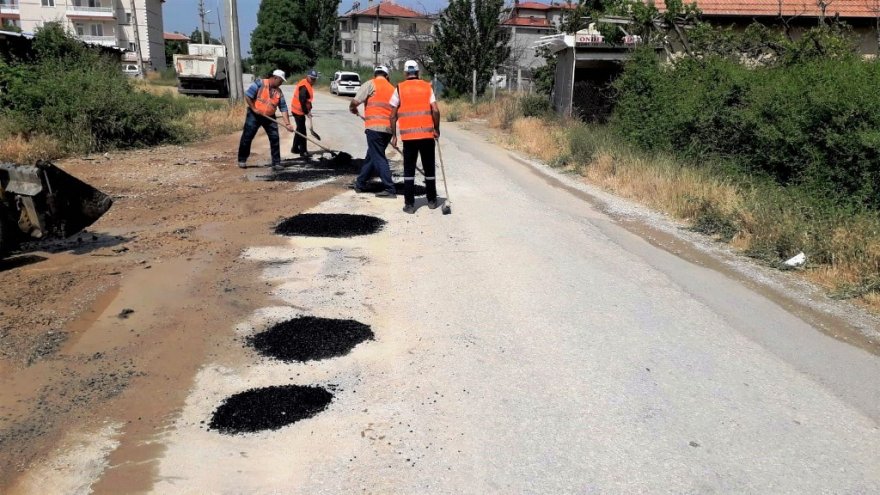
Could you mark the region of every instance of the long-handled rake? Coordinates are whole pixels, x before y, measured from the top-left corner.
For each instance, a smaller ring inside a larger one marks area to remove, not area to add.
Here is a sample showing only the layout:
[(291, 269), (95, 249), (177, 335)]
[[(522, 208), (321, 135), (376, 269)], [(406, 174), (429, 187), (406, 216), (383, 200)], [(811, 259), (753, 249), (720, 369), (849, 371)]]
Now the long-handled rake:
[(452, 207), (451, 201), (448, 190), (447, 180), (445, 174), (445, 170), (443, 158), (441, 149), (438, 138), (435, 138), (435, 142), (439, 158), (441, 173), (443, 179), (444, 187), (445, 192), (446, 196), (442, 210), (443, 215), (447, 215), (452, 213)]

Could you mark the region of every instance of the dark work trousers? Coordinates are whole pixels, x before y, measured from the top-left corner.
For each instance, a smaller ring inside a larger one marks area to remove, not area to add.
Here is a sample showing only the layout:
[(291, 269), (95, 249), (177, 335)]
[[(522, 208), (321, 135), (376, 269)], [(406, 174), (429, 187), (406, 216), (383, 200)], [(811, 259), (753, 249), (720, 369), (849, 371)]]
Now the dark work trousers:
[(378, 175), (382, 181), (384, 189), (388, 192), (393, 194), (396, 192), (391, 173), (390, 166), (385, 153), (387, 147), (391, 139), (392, 134), (368, 129), (365, 131), (368, 147), (366, 157), (364, 161), (359, 175), (356, 181), (356, 186), (361, 189), (365, 188), (367, 183), (373, 175)]
[(294, 134), (293, 142), (291, 150), (292, 153), (301, 154), (307, 152), (307, 141), (305, 136), (307, 136), (306, 119), (305, 115), (300, 115), (292, 114), (296, 127), (296, 131), (300, 134)]
[(248, 109), (240, 141), (238, 153), (238, 162), (245, 163), (250, 155), (251, 144), (261, 126), (265, 130), (269, 139), (272, 163), (274, 165), (280, 165), (281, 160), (280, 155), (279, 133), (277, 123), (267, 118), (258, 115)]
[(428, 201), (435, 201), (437, 197), (435, 170), (435, 141), (431, 138), (426, 139), (410, 140), (403, 140), (404, 176), (404, 187), (405, 205), (414, 205), (415, 174), (416, 162), (420, 155), (422, 165), (425, 175), (426, 195)]

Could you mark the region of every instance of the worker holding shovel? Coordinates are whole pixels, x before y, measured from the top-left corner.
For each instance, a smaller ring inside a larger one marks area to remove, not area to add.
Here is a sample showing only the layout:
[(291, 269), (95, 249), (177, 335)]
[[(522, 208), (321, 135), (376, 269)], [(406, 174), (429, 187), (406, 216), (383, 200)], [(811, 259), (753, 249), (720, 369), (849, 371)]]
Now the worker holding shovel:
[(404, 180), (404, 189), (405, 203), (403, 211), (410, 214), (415, 213), (414, 198), (416, 163), (420, 155), (425, 175), (426, 194), (429, 208), (434, 209), (438, 207), (435, 171), (435, 140), (440, 136), (440, 113), (433, 90), (430, 83), (419, 79), (419, 66), (414, 60), (407, 60), (404, 65), (407, 79), (399, 84), (390, 101), (392, 109), (391, 118), (392, 146), (396, 147), (397, 141), (396, 130), (399, 124), (401, 138), (403, 142)]
[(308, 158), (307, 141), (305, 137), (307, 133), (305, 118), (312, 120), (312, 104), (314, 97), (313, 83), (318, 79), (318, 73), (313, 69), (308, 72), (307, 76), (298, 82), (294, 89), (291, 105), (291, 109), (296, 125), (296, 129), (291, 150), (292, 153), (297, 153), (304, 158)]
[(246, 119), (240, 140), (238, 155), (238, 167), (246, 168), (246, 163), (249, 156), (252, 142), (260, 127), (264, 128), (269, 139), (272, 163), (273, 168), (281, 168), (281, 160), (278, 125), (274, 118), (276, 109), (281, 108), (285, 128), (289, 131), (294, 130), (287, 115), (287, 106), (283, 95), (279, 87), (286, 80), (284, 70), (275, 70), (269, 78), (254, 81), (245, 93), (245, 99), (248, 107)]
[(378, 65), (374, 71), (374, 78), (362, 85), (349, 106), (351, 113), (359, 116), (358, 107), (362, 103), (365, 109), (364, 122), (368, 149), (361, 171), (353, 186), (356, 192), (364, 192), (368, 181), (376, 174), (380, 177), (384, 190), (376, 194), (377, 197), (390, 198), (396, 198), (396, 192), (392, 177), (390, 166), (385, 154), (386, 149), (392, 137), (390, 120), (392, 108), (389, 102), (395, 90), (394, 86), (388, 81), (389, 70), (385, 65)]

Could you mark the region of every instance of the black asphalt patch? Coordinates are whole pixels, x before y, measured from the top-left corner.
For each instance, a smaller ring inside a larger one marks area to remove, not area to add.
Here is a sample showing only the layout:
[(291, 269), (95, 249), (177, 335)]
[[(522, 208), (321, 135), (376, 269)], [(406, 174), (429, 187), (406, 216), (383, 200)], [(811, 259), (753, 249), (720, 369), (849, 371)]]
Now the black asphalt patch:
[(371, 216), (347, 214), (300, 214), (282, 221), (275, 229), (276, 234), (291, 236), (332, 237), (349, 237), (373, 234), (382, 229), (386, 222), (379, 218)]
[(276, 430), (301, 420), (312, 417), (324, 410), (333, 399), (333, 395), (324, 388), (313, 386), (287, 385), (253, 389), (230, 396), (216, 409), (208, 427), (224, 434), (252, 433), (267, 430)]
[(288, 362), (300, 362), (325, 359), (345, 355), (360, 343), (375, 338), (370, 326), (353, 320), (332, 319), (304, 316), (278, 323), (267, 330), (247, 338), (247, 343), (262, 355)]

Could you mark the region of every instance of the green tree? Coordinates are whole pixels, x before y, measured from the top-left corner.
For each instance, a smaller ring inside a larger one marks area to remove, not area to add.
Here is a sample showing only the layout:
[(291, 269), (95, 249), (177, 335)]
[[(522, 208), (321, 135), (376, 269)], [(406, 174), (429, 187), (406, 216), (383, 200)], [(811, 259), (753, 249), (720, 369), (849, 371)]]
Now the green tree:
[(482, 94), (491, 77), (494, 68), (507, 60), (510, 54), (508, 42), (510, 33), (499, 25), (504, 4), (503, 0), (451, 0), (448, 7), (442, 13), (435, 31), (435, 41), (428, 49), (432, 61), (427, 68), (434, 73), (442, 75), (447, 88), (452, 94), (465, 94), (471, 92), (472, 80), (472, 71), (477, 70), (477, 92)]
[[(190, 37), (190, 43), (195, 43), (202, 44), (201, 30), (199, 28), (195, 28), (189, 37)], [(205, 33), (204, 44), (210, 44), (219, 45), (224, 43), (220, 40), (211, 36), (211, 35), (206, 29)]]
[(270, 68), (279, 68), (288, 72), (299, 72), (313, 65), (319, 56), (334, 54), (337, 29), (336, 14), (340, 0), (263, 0), (258, 11), (258, 24), (251, 36), (251, 54), (261, 73)]

